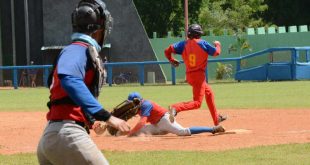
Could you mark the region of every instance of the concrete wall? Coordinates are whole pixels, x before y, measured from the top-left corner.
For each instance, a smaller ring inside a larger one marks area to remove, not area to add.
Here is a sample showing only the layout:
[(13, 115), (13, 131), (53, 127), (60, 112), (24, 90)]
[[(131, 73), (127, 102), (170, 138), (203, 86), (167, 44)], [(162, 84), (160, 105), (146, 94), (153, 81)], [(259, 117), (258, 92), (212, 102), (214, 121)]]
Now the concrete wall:
[(66, 45), (71, 42), (70, 41), (70, 34), (72, 33), (71, 20), (71, 14), (74, 9), (78, 3), (80, 1), (78, 0), (43, 0), (43, 26), (44, 42), (43, 46), (59, 46)]
[[(108, 59), (112, 62), (145, 61), (157, 61), (156, 57), (144, 28), (139, 16), (132, 0), (115, 0), (111, 1), (106, 1), (108, 7), (114, 19), (114, 23), (113, 30), (111, 36), (109, 40), (111, 44), (111, 55)], [(146, 72), (155, 72), (157, 82), (161, 82), (165, 81), (163, 73), (159, 65), (154, 65), (152, 66), (146, 66)], [(134, 73), (139, 70), (136, 68), (132, 68)], [(117, 72), (124, 72), (121, 68)], [(125, 69), (131, 69), (130, 67)]]
[[(106, 43), (111, 43), (111, 48), (104, 51), (104, 56), (108, 56), (108, 61), (112, 62), (147, 61), (157, 61), (156, 57), (142, 23), (132, 0), (115, 0), (111, 1), (104, 1), (114, 20), (113, 30)], [(77, 0), (43, 0), (43, 12), (44, 42), (44, 46), (59, 46), (68, 44), (70, 41), (70, 35), (72, 30), (71, 23), (71, 13), (79, 1)], [(155, 72), (157, 82), (164, 82), (165, 78), (161, 68), (158, 64), (153, 66), (146, 66), (145, 72)], [(136, 75), (138, 74), (138, 68), (132, 67), (122, 67), (113, 69), (113, 75), (117, 75), (121, 72), (127, 72), (129, 71)], [(47, 63), (52, 61), (49, 60)]]

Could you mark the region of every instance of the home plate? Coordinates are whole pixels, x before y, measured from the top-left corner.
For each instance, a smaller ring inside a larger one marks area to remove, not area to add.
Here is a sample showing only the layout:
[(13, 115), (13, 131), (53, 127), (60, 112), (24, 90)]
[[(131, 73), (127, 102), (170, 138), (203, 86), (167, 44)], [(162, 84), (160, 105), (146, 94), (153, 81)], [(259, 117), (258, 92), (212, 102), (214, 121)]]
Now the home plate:
[(252, 130), (242, 129), (234, 129), (232, 130), (227, 130), (224, 132), (219, 134), (247, 134), (252, 132)]

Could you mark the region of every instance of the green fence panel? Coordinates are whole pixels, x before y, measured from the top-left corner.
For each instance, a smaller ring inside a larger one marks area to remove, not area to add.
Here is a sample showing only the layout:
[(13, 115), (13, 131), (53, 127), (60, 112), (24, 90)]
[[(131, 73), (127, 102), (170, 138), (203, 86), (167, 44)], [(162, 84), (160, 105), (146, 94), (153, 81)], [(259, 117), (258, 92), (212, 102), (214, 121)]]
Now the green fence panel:
[(265, 28), (264, 27), (261, 27), (257, 28), (257, 34), (265, 34), (266, 32), (265, 33)]
[(303, 25), (299, 26), (299, 32), (308, 32), (308, 26), (306, 25)]
[(153, 32), (153, 38), (157, 38), (157, 33), (155, 32)]
[(267, 32), (269, 33), (267, 34), (275, 34), (276, 32), (276, 31), (275, 27), (269, 27)]
[(291, 32), (297, 32), (297, 26), (289, 26), (288, 31)]
[(286, 33), (286, 27), (278, 27), (278, 33)]
[(247, 34), (250, 35), (255, 35), (255, 29), (253, 28), (247, 28)]

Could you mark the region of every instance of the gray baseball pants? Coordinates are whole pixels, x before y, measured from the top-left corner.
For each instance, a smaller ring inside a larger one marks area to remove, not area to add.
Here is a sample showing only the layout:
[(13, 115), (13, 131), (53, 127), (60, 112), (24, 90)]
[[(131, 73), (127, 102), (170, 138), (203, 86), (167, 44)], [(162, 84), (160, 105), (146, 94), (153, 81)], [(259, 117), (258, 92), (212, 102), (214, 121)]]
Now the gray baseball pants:
[(61, 122), (49, 122), (44, 131), (37, 148), (37, 154), (38, 160), (40, 165), (107, 165), (109, 164), (107, 160), (87, 133), (85, 129), (79, 125), (70, 120), (65, 120)]

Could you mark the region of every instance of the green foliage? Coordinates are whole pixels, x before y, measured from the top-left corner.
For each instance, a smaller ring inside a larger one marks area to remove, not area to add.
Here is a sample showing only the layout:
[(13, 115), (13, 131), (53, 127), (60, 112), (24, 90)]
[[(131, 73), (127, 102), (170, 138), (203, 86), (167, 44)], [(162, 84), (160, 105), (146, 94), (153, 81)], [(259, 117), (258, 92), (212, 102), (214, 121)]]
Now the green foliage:
[(263, 19), (272, 24), (281, 25), (281, 26), (302, 25), (310, 25), (310, 14), (309, 10), (310, 2), (309, 0), (300, 0), (296, 1), (292, 0), (280, 0), (282, 1), (276, 0), (265, 0), (267, 5), (268, 5), (268, 9), (267, 11), (263, 13)]
[(234, 52), (238, 52), (238, 55), (241, 56), (243, 52), (243, 51), (247, 50), (252, 51), (252, 48), (249, 42), (243, 32), (240, 32), (236, 33), (236, 39), (235, 43), (234, 43), (230, 45), (229, 46), (228, 51), (229, 55), (230, 53), (236, 51)]
[(233, 69), (231, 64), (225, 64), (218, 62), (217, 65), (216, 74), (216, 78), (217, 80), (221, 80), (225, 78), (230, 78), (232, 75), (232, 71)]
[[(162, 37), (166, 36), (168, 31), (173, 31), (174, 35), (180, 35), (180, 31), (184, 31), (184, 1), (176, 0), (158, 0), (154, 1), (146, 0), (134, 0), (134, 2), (139, 14), (149, 37), (151, 37), (153, 32), (157, 32), (158, 37)], [(196, 0), (194, 1), (188, 1), (188, 7), (189, 13), (188, 11), (189, 22), (198, 22), (199, 9), (203, 0)]]
[[(225, 28), (228, 32), (228, 34), (234, 33), (240, 29), (244, 30), (247, 27), (259, 27), (267, 25), (279, 25), (283, 26), (298, 25), (308, 25), (310, 24), (308, 8), (310, 1), (306, 0), (293, 1), (289, 0), (278, 1), (274, 0), (188, 0), (188, 12), (189, 24), (196, 23), (200, 23), (203, 27), (207, 35), (211, 29), (215, 35), (222, 35)], [(163, 37), (166, 36), (168, 31), (173, 31), (174, 35), (180, 35), (180, 31), (184, 30), (184, 0), (158, 0), (154, 1), (146, 0), (133, 0), (136, 6), (143, 23), (148, 34), (151, 38), (153, 32), (157, 32), (159, 37)]]
[(199, 21), (205, 28), (214, 30), (219, 29), (226, 29), (236, 31), (239, 29), (243, 29), (246, 27), (255, 27), (260, 26), (264, 24), (263, 20), (259, 17), (261, 12), (265, 11), (268, 7), (264, 4), (264, 0), (253, 0), (249, 1), (243, 0), (204, 0), (199, 17)]
[(138, 11), (145, 28), (149, 36), (151, 36), (153, 32), (157, 32), (158, 36), (160, 37), (167, 33), (167, 32), (171, 30), (175, 31), (179, 31), (182, 23), (181, 15), (182, 16), (181, 4), (179, 0), (168, 0), (170, 1), (164, 0), (151, 1), (141, 0), (134, 0), (134, 2)]

